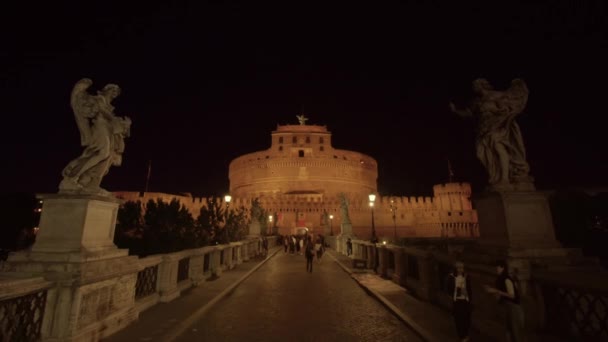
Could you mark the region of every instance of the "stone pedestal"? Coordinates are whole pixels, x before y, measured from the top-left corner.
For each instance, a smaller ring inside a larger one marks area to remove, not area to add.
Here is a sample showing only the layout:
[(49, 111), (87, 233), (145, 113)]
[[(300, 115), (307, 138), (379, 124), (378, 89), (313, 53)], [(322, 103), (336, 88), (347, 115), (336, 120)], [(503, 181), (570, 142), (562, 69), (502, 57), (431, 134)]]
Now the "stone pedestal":
[(351, 223), (342, 223), (341, 226), (341, 235), (344, 236), (353, 236), (352, 225)]
[(106, 197), (91, 195), (68, 195), (47, 194), (38, 196), (43, 202), (43, 209), (36, 241), (32, 248), (32, 254), (45, 254), (49, 255), (60, 254), (64, 257), (69, 256), (71, 260), (87, 260), (103, 258), (109, 258), (128, 254), (126, 250), (118, 250), (113, 241), (114, 237), (116, 217), (120, 200), (112, 197)]
[(535, 248), (561, 248), (560, 244), (556, 239), (550, 209), (545, 195), (537, 192), (496, 192), (482, 194), (473, 200), (478, 213), (480, 229), (480, 243), (488, 247), (501, 249), (510, 248), (520, 249)]
[(56, 294), (47, 299), (42, 339), (46, 341), (96, 341), (121, 329), (136, 319), (138, 314), (134, 302), (138, 265), (137, 256), (128, 256), (128, 250), (118, 249), (113, 243), (114, 229), (119, 200), (108, 197), (81, 195), (59, 195), (55, 194), (38, 196), (44, 201), (39, 233), (36, 241), (31, 250), (12, 254), (2, 267), (2, 271), (9, 272), (14, 276), (27, 278), (32, 277), (41, 277), (55, 284)]
[(322, 225), (323, 233), (323, 235), (328, 236), (330, 235), (330, 226), (328, 225)]
[[(489, 264), (498, 259), (504, 259), (508, 264), (511, 275), (517, 275), (520, 282), (522, 295), (526, 296), (529, 292), (532, 274), (536, 272), (557, 271), (570, 271), (584, 264), (595, 263), (583, 257), (581, 249), (562, 248), (555, 236), (553, 223), (549, 205), (545, 195), (532, 191), (514, 191), (498, 193), (487, 193), (473, 199), (478, 212), (480, 232), (479, 245), (465, 253), (464, 257), (469, 259), (471, 263)], [(599, 264), (596, 269), (600, 270)]]
[(249, 231), (248, 236), (253, 237), (257, 237), (261, 235), (261, 227), (260, 223), (256, 221), (252, 221), (249, 226)]

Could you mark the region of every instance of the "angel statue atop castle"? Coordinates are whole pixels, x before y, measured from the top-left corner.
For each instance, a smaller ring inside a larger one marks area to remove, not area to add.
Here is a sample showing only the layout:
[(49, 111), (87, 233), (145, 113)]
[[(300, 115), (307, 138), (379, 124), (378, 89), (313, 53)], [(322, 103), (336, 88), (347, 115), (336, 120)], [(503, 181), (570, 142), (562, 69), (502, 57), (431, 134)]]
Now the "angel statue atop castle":
[(298, 120), (300, 125), (306, 125), (306, 121), (309, 119), (307, 118), (302, 114), (303, 115), (296, 115), (296, 116)]
[(515, 119), (524, 109), (527, 103), (529, 91), (525, 82), (520, 79), (512, 79), (510, 88), (502, 91), (495, 90), (493, 86), (485, 79), (479, 79), (473, 80), (473, 89), (476, 95), (469, 107), (458, 110), (454, 104), (450, 103), (451, 110), (462, 117), (471, 117), (477, 120), (476, 155), (487, 171), (489, 178), (490, 189), (499, 191), (512, 190), (520, 190), (529, 191), (534, 190), (533, 179), (529, 175), (529, 165), (526, 160), (525, 148), (520, 128)]
[(62, 171), (63, 179), (59, 186), (59, 193), (82, 193), (108, 196), (111, 194), (100, 187), (102, 178), (107, 174), (111, 166), (120, 166), (122, 162), (122, 155), (125, 148), (124, 139), (130, 135), (131, 120), (127, 117), (117, 117), (114, 113), (112, 102), (120, 93), (120, 87), (114, 84), (108, 84), (96, 95), (92, 95), (87, 92), (93, 82), (87, 78), (83, 78), (76, 83), (71, 94), (71, 105), (80, 134), (82, 147), (84, 145), (84, 150), (80, 156), (70, 162)]

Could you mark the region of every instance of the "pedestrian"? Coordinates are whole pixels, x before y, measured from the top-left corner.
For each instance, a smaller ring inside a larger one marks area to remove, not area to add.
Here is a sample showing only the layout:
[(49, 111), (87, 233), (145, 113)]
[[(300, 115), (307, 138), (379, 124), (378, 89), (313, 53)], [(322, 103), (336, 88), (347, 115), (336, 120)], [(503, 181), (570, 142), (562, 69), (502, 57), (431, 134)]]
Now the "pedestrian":
[(287, 253), (288, 252), (289, 244), (289, 237), (285, 235), (283, 238), (284, 249), (284, 253)]
[(459, 261), (454, 264), (454, 271), (448, 275), (447, 288), (453, 302), (453, 315), (456, 328), (460, 340), (464, 342), (469, 341), (469, 332), (471, 324), (471, 311), (472, 289), (469, 276), (464, 269), (464, 263)]
[(346, 243), (347, 247), (347, 256), (350, 256), (352, 253), (352, 243), (351, 238), (348, 238)]
[(495, 287), (485, 286), (486, 292), (497, 295), (499, 307), (505, 312), (505, 324), (507, 341), (514, 342), (519, 342), (524, 341), (524, 313), (520, 303), (519, 283), (509, 275), (507, 263), (503, 260), (498, 260), (495, 265), (498, 276), (496, 280)]
[(307, 237), (307, 240), (305, 245), (304, 246), (304, 252), (307, 262), (307, 267), (306, 265), (307, 272), (308, 272), (312, 273), (314, 254), (314, 246), (310, 237)]
[(322, 249), (322, 240), (320, 235), (319, 235), (316, 240), (314, 247), (316, 254), (318, 263), (319, 262), (320, 262), (323, 250)]
[(262, 245), (264, 256), (267, 256), (268, 254), (268, 239), (264, 236), (263, 238)]

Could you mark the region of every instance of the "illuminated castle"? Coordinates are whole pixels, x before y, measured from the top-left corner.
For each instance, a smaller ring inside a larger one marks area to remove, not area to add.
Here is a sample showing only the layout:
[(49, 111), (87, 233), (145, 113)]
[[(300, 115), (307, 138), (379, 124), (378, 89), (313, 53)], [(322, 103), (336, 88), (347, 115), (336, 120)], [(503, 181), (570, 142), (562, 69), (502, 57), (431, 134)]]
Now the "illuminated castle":
[(334, 149), (331, 144), (331, 134), (325, 126), (307, 125), (279, 125), (276, 131), (272, 132), (272, 143), (270, 149), (251, 153), (238, 157), (231, 162), (229, 167), (230, 193), (235, 197), (280, 197), (297, 199), (303, 196), (319, 201), (329, 197), (334, 198), (339, 192), (344, 192), (349, 196), (365, 196), (376, 191), (377, 165), (375, 159), (363, 154), (345, 150)]
[[(354, 235), (368, 239), (371, 235), (371, 212), (368, 196), (371, 192), (377, 195), (377, 163), (373, 158), (362, 153), (334, 148), (331, 143), (331, 134), (325, 126), (305, 124), (306, 117), (299, 116), (300, 125), (278, 125), (276, 130), (271, 133), (271, 145), (267, 150), (254, 152), (238, 157), (231, 162), (229, 168), (230, 192), (232, 199), (231, 206), (244, 206), (249, 209), (253, 200), (257, 198), (263, 208), (271, 212), (274, 219), (272, 223), (279, 234), (291, 234), (305, 228), (315, 233), (340, 233), (341, 216), (339, 194), (344, 192), (349, 202), (349, 213)], [(389, 197), (378, 195), (374, 207), (374, 221), (378, 238), (392, 237), (396, 231), (399, 237), (478, 236), (477, 215), (470, 202), (471, 189), (469, 183), (449, 183), (433, 186), (434, 197)], [(144, 203), (153, 198), (178, 199), (196, 216), (206, 199), (155, 193), (118, 192), (114, 194), (126, 200), (140, 200)]]

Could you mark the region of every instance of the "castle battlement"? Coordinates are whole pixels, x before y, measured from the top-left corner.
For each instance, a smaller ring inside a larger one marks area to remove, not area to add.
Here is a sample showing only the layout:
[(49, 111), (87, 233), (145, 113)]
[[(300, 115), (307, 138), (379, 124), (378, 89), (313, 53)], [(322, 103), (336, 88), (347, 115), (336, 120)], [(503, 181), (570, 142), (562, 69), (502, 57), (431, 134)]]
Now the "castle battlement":
[(460, 183), (454, 182), (456, 183), (450, 183), (440, 184), (433, 186), (433, 191), (435, 196), (446, 194), (465, 194), (469, 196), (471, 195), (471, 188), (470, 184), (464, 182)]
[[(229, 207), (250, 209), (254, 200), (258, 199), (262, 207), (275, 217), (273, 223), (281, 234), (294, 234), (299, 227), (306, 227), (316, 233), (328, 234), (329, 224), (339, 233), (340, 225), (345, 219), (342, 215), (340, 194), (344, 193), (349, 202), (348, 211), (353, 231), (362, 238), (369, 237), (372, 216), (368, 195), (377, 192), (378, 165), (374, 158), (359, 152), (333, 148), (331, 141), (331, 133), (326, 126), (304, 124), (307, 118), (299, 117), (301, 125), (277, 125), (277, 129), (271, 133), (271, 145), (268, 149), (244, 154), (232, 160), (229, 166), (230, 193), (232, 197)], [(398, 228), (400, 236), (437, 237), (458, 233), (462, 236), (475, 236), (473, 228), (477, 225), (477, 214), (470, 202), (471, 186), (467, 183), (436, 184), (433, 188), (433, 196), (394, 196), (378, 195), (373, 207), (375, 227), (380, 235), (389, 232), (391, 237)], [(227, 206), (223, 197), (194, 197), (189, 193), (177, 195), (159, 193), (119, 192), (115, 195), (125, 200), (140, 201), (145, 204), (150, 200), (160, 199), (164, 201), (178, 200), (197, 218), (202, 207), (209, 205), (211, 201)]]
[(285, 133), (324, 133), (329, 134), (331, 133), (327, 130), (327, 126), (323, 125), (277, 125), (276, 131), (273, 131), (272, 134)]

